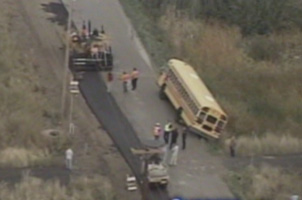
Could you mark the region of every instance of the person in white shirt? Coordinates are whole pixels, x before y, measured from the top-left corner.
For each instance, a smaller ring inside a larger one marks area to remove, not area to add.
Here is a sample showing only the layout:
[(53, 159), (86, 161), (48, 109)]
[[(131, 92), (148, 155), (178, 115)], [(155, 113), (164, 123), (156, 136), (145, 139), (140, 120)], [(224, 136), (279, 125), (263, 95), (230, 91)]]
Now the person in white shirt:
[(65, 153), (66, 168), (70, 170), (72, 169), (72, 162), (73, 156), (73, 152), (71, 148), (68, 148)]
[(170, 165), (175, 165), (173, 166), (177, 165), (177, 161), (179, 149), (179, 147), (176, 143), (171, 150), (171, 154)]

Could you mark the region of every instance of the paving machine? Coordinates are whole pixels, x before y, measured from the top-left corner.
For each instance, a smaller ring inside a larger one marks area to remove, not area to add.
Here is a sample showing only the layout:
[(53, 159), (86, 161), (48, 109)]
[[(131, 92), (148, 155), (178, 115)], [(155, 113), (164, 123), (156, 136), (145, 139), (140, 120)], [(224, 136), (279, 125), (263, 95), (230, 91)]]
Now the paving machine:
[(81, 33), (75, 31), (71, 34), (70, 41), (70, 66), (71, 70), (75, 72), (96, 71), (101, 71), (112, 70), (113, 64), (113, 58), (112, 49), (110, 43), (110, 39), (108, 35), (107, 36), (104, 29), (102, 25), (100, 32), (97, 28), (91, 31), (91, 24), (89, 20), (87, 27), (84, 21), (83, 24)]
[(136, 149), (132, 148), (131, 150), (133, 154), (141, 156), (142, 160), (143, 160), (142, 167), (142, 172), (143, 174), (146, 178), (148, 186), (152, 189), (158, 188), (158, 187), (162, 188), (166, 188), (169, 182), (169, 178), (168, 169), (166, 165), (162, 162), (163, 146), (158, 142), (160, 141), (156, 141), (152, 140), (154, 141), (144, 141), (144, 143), (146, 147), (142, 149)]

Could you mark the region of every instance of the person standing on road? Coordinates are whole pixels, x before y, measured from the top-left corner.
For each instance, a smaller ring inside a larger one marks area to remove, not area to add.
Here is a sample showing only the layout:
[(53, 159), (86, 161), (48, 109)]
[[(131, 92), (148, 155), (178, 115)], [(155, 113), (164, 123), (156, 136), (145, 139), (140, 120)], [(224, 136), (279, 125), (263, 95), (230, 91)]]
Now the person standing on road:
[(133, 68), (133, 70), (131, 74), (131, 78), (132, 90), (135, 90), (137, 86), (137, 83), (139, 75), (139, 71), (135, 68)]
[(111, 71), (109, 71), (107, 75), (107, 92), (110, 93), (111, 91), (112, 84), (113, 80), (113, 75)]
[(182, 149), (185, 150), (186, 146), (186, 140), (188, 129), (188, 127), (186, 127), (183, 129), (182, 136)]
[(179, 135), (178, 132), (177, 128), (174, 128), (171, 132), (170, 136), (171, 138), (169, 142), (170, 142), (170, 148), (171, 150), (173, 146), (177, 144), (178, 136)]
[(123, 83), (123, 91), (126, 93), (128, 91), (128, 87), (130, 79), (130, 75), (126, 72), (124, 71), (121, 77), (121, 79)]
[(66, 168), (70, 170), (72, 170), (73, 162), (72, 163), (73, 159), (73, 152), (71, 148), (68, 148), (65, 153)]
[(179, 149), (179, 146), (176, 144), (174, 144), (172, 149), (171, 152), (172, 152), (171, 155), (170, 163), (168, 164), (176, 166), (177, 165), (177, 161)]
[(159, 139), (162, 131), (160, 124), (161, 123), (156, 123), (153, 130), (154, 139), (157, 140)]
[(163, 138), (165, 142), (165, 144), (168, 144), (169, 142), (170, 134), (173, 128), (173, 124), (169, 121), (168, 121), (164, 128), (164, 133)]
[(229, 144), (230, 154), (231, 157), (235, 157), (235, 155), (236, 141), (235, 136), (232, 136), (232, 137)]

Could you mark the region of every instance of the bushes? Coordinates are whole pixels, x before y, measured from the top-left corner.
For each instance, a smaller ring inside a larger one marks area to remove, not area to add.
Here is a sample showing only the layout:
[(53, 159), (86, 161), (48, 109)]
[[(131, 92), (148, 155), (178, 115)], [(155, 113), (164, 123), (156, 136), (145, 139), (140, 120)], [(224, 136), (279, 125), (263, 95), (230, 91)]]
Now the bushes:
[(56, 112), (55, 107), (45, 95), (45, 91), (40, 83), (32, 62), (32, 58), (25, 53), (20, 51), (15, 35), (11, 31), (12, 18), (17, 10), (7, 1), (3, 2), (4, 9), (0, 14), (0, 66), (0, 109), (1, 113), (0, 122), (0, 145), (1, 165), (17, 166), (22, 167), (35, 164), (40, 163), (42, 157), (48, 157), (48, 153), (45, 154), (46, 142), (40, 132), (47, 127), (54, 125), (52, 121), (45, 117), (44, 112), (51, 113), (55, 116)]
[(256, 168), (251, 166), (239, 172), (231, 172), (227, 177), (227, 182), (229, 186), (237, 196), (244, 200), (256, 200), (254, 199), (269, 200), (273, 199), (276, 200), (289, 199), (290, 196), (294, 194), (302, 194), (301, 182), (302, 178), (302, 174), (299, 174), (299, 172), (295, 172), (287, 173), (277, 168), (269, 166), (263, 166)]
[(267, 133), (266, 135), (261, 137), (253, 136), (247, 136), (238, 138), (237, 143), (237, 153), (240, 155), (246, 156), (261, 155), (279, 155), (284, 154), (297, 153), (302, 152), (302, 139), (288, 135), (284, 135), (280, 136), (273, 133)]
[(22, 148), (16, 148), (8, 147), (0, 152), (0, 166), (3, 167), (26, 167), (40, 165), (44, 165), (50, 162), (50, 157), (49, 153), (45, 150), (45, 151), (38, 149), (31, 149), (33, 150)]
[[(195, 68), (216, 97), (218, 101), (227, 112), (230, 118), (227, 128), (228, 131), (240, 135), (244, 134), (247, 135), (254, 131), (261, 135), (268, 131), (272, 132), (277, 135), (284, 132), (289, 132), (298, 136), (302, 126), (299, 122), (302, 115), (302, 107), (298, 100), (302, 97), (301, 88), (297, 85), (300, 79), (299, 75), (302, 71), (302, 69), (288, 64), (288, 59), (284, 60), (283, 53), (291, 54), (296, 51), (291, 48), (295, 43), (292, 39), (287, 39), (280, 34), (277, 34), (269, 36), (242, 38), (238, 28), (227, 26), (215, 21), (207, 22), (200, 22), (192, 20), (185, 16), (177, 15), (173, 12), (169, 11), (165, 16), (161, 18), (160, 25), (170, 36), (170, 42), (175, 50), (178, 57), (187, 61)], [(284, 71), (283, 65), (292, 69)], [(285, 34), (290, 38), (289, 33)], [(296, 49), (300, 48), (296, 45)]]
[(71, 199), (76, 200), (93, 200), (97, 199), (108, 200), (114, 200), (114, 195), (109, 181), (103, 177), (97, 176), (93, 178), (83, 177), (79, 177), (72, 180), (70, 185), (68, 187), (60, 185), (59, 181), (44, 181), (38, 178), (32, 177), (25, 175), (20, 183), (15, 184), (14, 187), (9, 187), (8, 185), (2, 184), (0, 186), (0, 199), (11, 200), (54, 200), (52, 199), (61, 200)]
[(252, 0), (248, 1), (244, 0), (237, 0), (233, 1), (227, 0), (222, 1), (220, 0), (201, 0), (195, 1), (179, 0), (171, 1), (167, 0), (159, 1), (147, 1), (145, 0), (143, 5), (150, 10), (159, 10), (163, 11), (170, 6), (174, 7), (178, 10), (186, 11), (190, 17), (196, 18), (217, 19), (229, 24), (236, 25), (240, 28), (243, 35), (262, 34), (267, 34), (277, 30), (284, 30), (290, 28), (297, 27), (301, 28), (302, 24), (300, 19), (301, 17), (301, 4), (296, 0), (281, 1), (269, 0), (264, 1), (258, 0)]

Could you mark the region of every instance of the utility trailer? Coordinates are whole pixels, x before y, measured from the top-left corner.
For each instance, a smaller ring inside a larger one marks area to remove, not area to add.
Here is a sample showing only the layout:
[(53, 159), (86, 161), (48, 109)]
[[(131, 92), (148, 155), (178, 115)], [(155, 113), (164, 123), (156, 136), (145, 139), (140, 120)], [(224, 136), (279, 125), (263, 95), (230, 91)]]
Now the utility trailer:
[(106, 35), (103, 25), (100, 32), (98, 29), (90, 30), (91, 25), (89, 21), (87, 29), (84, 21), (83, 24), (81, 34), (77, 31), (73, 32), (70, 38), (70, 44), (69, 63), (71, 70), (75, 72), (98, 71), (107, 71), (112, 70), (113, 66), (113, 58), (112, 49), (110, 43), (110, 39), (108, 35)]

